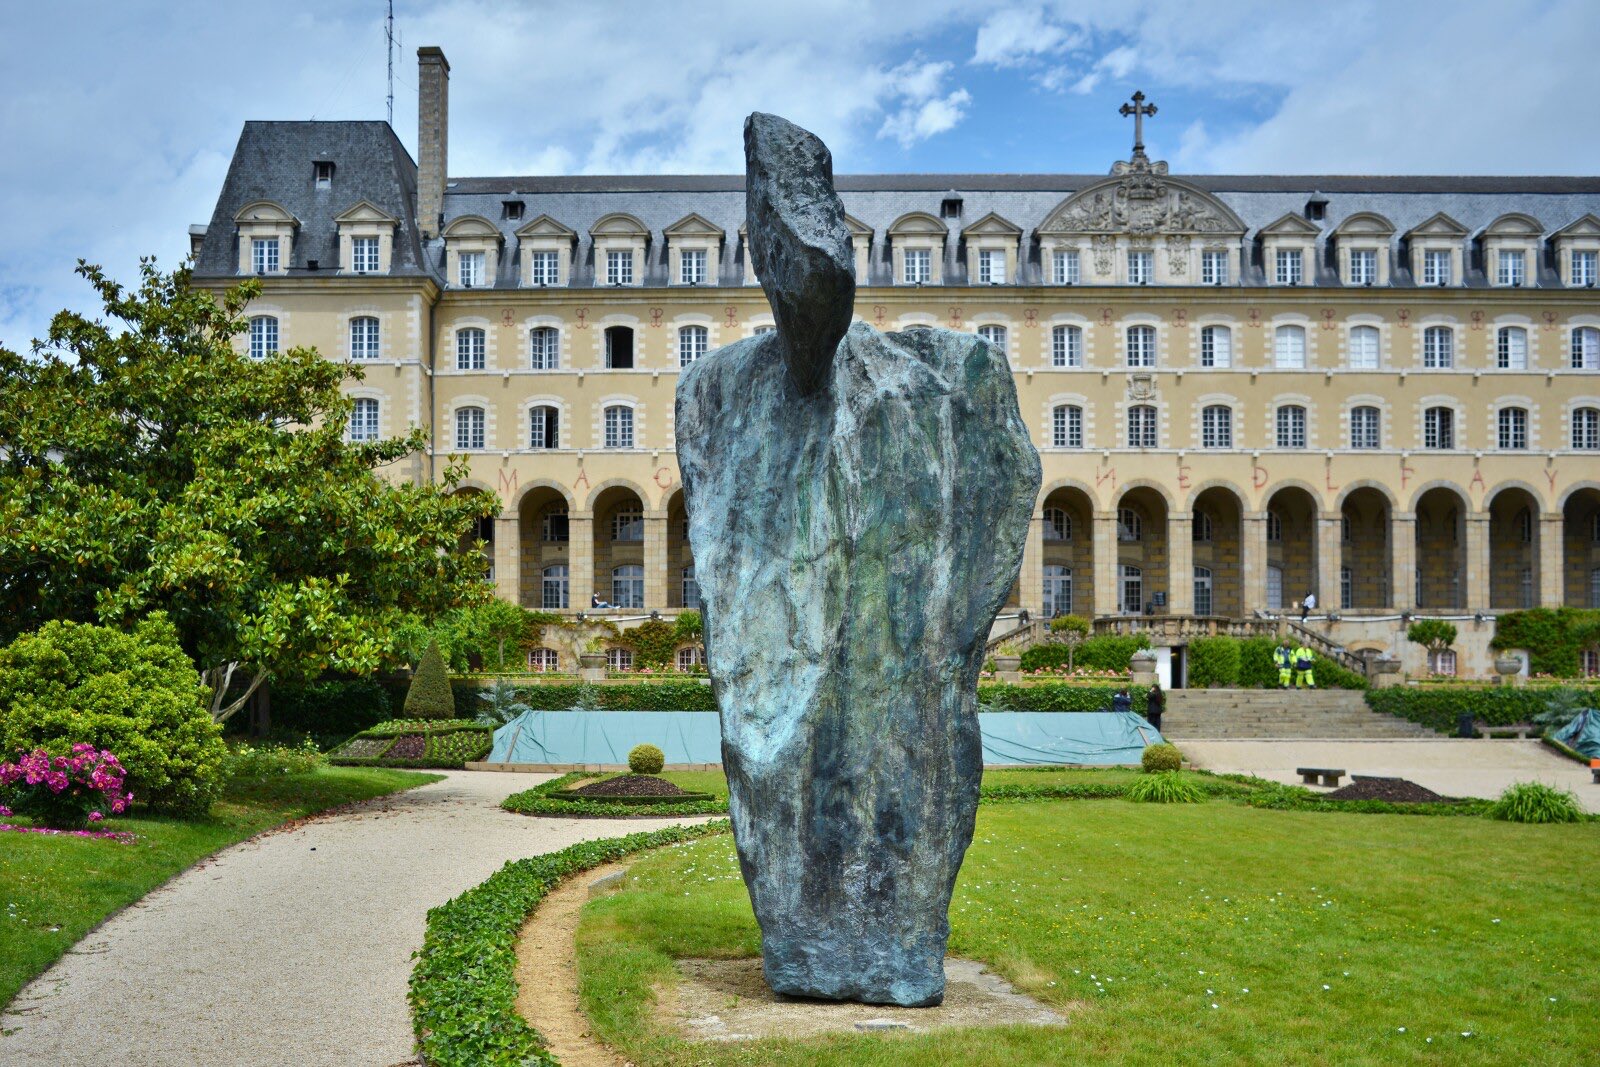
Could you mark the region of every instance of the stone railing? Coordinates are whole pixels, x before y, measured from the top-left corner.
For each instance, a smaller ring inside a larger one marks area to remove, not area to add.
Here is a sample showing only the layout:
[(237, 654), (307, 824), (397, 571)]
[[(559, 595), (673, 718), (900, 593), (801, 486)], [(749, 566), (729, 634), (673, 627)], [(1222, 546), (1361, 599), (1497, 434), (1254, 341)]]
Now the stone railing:
[(1041, 642), (1049, 632), (1047, 619), (1031, 619), (991, 638), (986, 645), (986, 652), (991, 655), (1003, 644), (1013, 643), (1024, 649)]
[(1300, 637), (1314, 650), (1342, 665), (1346, 668), (1369, 678), (1367, 658), (1357, 656), (1319, 632), (1294, 620), (1286, 615), (1279, 620), (1285, 628)]
[(1276, 635), (1276, 625), (1272, 621), (1260, 619), (1238, 619), (1229, 617), (1202, 615), (1101, 616), (1094, 620), (1094, 634), (1143, 635), (1157, 645), (1177, 644), (1197, 638), (1223, 636), (1242, 638)]

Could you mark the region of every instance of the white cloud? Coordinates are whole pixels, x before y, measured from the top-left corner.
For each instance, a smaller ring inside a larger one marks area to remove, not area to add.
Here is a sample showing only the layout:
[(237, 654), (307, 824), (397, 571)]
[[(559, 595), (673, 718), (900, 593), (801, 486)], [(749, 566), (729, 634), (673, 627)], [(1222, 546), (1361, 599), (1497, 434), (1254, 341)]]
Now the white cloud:
[(914, 59), (888, 72), (887, 79), (891, 93), (903, 103), (885, 119), (878, 132), (879, 137), (892, 138), (906, 147), (953, 128), (961, 121), (972, 98), (964, 88), (942, 93), (943, 82), (953, 66), (947, 62), (932, 62)]
[(1034, 57), (1049, 56), (1068, 51), (1082, 43), (1082, 35), (1067, 27), (1047, 20), (1041, 7), (1003, 8), (990, 16), (978, 30), (971, 62), (1002, 67), (1017, 66)]

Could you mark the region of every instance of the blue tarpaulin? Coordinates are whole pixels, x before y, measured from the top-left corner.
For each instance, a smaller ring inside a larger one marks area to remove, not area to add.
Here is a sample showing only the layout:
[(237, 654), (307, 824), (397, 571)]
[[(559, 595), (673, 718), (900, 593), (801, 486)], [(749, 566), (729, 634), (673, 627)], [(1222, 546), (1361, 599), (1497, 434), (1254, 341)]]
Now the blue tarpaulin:
[(1600, 712), (1595, 709), (1582, 709), (1568, 725), (1554, 735), (1555, 739), (1591, 759), (1600, 758)]
[[(719, 718), (716, 712), (586, 711), (528, 711), (495, 731), (493, 748), (486, 762), (514, 764), (626, 764), (628, 751), (639, 743), (651, 743), (661, 748), (668, 764), (715, 764), (721, 761)], [(1078, 764), (1082, 765), (1137, 764), (1145, 746), (1164, 739), (1143, 717), (1130, 713), (1098, 712), (1009, 712), (979, 714), (985, 765)]]

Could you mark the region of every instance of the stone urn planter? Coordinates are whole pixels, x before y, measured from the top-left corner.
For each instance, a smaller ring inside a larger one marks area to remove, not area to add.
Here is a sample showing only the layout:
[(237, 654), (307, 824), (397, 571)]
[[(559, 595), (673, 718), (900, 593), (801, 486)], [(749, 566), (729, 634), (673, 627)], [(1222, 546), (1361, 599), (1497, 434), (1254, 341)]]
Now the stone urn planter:
[(1020, 671), (1021, 657), (1017, 655), (995, 655), (994, 660), (997, 673), (1015, 673)]
[(1149, 685), (1154, 683), (1157, 677), (1156, 668), (1156, 655), (1152, 650), (1145, 649), (1135, 652), (1131, 658), (1130, 665), (1132, 675), (1131, 682), (1135, 685)]
[(1494, 669), (1499, 678), (1499, 684), (1503, 685), (1516, 686), (1522, 683), (1521, 673), (1523, 665), (1521, 659), (1515, 656), (1499, 656), (1493, 662)]
[(607, 656), (603, 653), (594, 653), (584, 652), (579, 655), (580, 677), (583, 681), (603, 681), (607, 676)]

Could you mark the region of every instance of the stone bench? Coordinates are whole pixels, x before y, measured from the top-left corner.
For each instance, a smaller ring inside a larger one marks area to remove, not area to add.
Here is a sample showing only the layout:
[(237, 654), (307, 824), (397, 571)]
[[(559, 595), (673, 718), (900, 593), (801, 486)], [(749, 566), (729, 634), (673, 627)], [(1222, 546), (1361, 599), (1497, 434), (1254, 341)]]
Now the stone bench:
[(1491, 725), (1475, 724), (1475, 729), (1480, 739), (1520, 739), (1539, 736), (1540, 727), (1530, 723), (1517, 723), (1504, 725)]
[(1346, 774), (1345, 769), (1315, 768), (1302, 767), (1296, 769), (1296, 773), (1300, 775), (1305, 785), (1316, 785), (1320, 784), (1326, 787), (1333, 788), (1339, 785), (1340, 778)]

